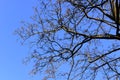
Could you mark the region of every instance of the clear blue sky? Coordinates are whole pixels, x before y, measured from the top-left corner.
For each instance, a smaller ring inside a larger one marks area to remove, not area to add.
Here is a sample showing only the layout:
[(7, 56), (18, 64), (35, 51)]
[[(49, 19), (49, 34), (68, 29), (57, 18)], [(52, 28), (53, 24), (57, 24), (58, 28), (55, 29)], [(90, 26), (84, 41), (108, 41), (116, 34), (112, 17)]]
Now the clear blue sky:
[(0, 0), (0, 80), (37, 80), (37, 77), (36, 79), (28, 75), (28, 74), (31, 69), (30, 65), (27, 66), (22, 63), (22, 60), (28, 55), (29, 51), (28, 47), (26, 46), (21, 46), (19, 42), (17, 42), (17, 36), (13, 35), (14, 30), (21, 26), (20, 21), (22, 20), (26, 20), (26, 21), (30, 19), (29, 17), (33, 15), (33, 7), (36, 3), (36, 0)]

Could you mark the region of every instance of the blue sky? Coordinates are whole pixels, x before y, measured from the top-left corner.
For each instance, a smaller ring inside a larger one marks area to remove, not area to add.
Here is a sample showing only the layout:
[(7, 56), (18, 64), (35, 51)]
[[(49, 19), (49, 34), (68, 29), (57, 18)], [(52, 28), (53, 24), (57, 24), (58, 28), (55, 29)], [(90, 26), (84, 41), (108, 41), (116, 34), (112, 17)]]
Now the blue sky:
[(17, 36), (13, 35), (15, 29), (17, 29), (21, 25), (20, 21), (23, 20), (27, 21), (28, 20), (31, 18), (28, 18), (34, 14), (33, 7), (36, 3), (36, 0), (0, 0), (0, 80), (36, 80), (38, 79), (29, 75), (28, 74), (31, 69), (32, 66), (29, 65), (27, 66), (22, 63), (22, 60), (28, 55), (29, 51), (29, 50), (28, 46), (21, 46), (19, 42), (17, 40)]
[(37, 4), (37, 0), (0, 0), (0, 80), (40, 80), (39, 75), (34, 76), (30, 76), (29, 73), (32, 68), (32, 65), (24, 65), (22, 62), (22, 61), (25, 57), (29, 55), (30, 50), (28, 45), (22, 46), (20, 44), (17, 40), (18, 38), (17, 36), (13, 34), (16, 29), (22, 25), (20, 22), (23, 20), (28, 21), (30, 20), (30, 15), (31, 17), (34, 13), (33, 6), (35, 6)]

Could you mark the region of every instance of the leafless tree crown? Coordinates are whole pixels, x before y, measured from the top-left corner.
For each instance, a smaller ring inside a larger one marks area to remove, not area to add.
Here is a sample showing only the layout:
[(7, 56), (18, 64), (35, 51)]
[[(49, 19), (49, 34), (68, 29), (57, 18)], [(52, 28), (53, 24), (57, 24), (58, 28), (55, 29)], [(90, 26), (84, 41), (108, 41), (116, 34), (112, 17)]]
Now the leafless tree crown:
[(26, 61), (30, 58), (34, 63), (33, 71), (30, 73), (35, 74), (39, 71), (41, 75), (44, 74), (43, 80), (49, 80), (50, 78), (54, 80), (116, 80), (120, 79), (120, 0), (40, 0), (39, 2), (40, 4), (33, 10), (35, 10), (35, 14), (32, 18), (33, 21), (28, 23), (27, 22), (23, 22), (23, 27), (19, 28), (16, 32), (24, 42), (29, 42), (32, 46), (32, 50), (33, 50), (31, 54), (32, 55), (27, 58), (26, 57)]

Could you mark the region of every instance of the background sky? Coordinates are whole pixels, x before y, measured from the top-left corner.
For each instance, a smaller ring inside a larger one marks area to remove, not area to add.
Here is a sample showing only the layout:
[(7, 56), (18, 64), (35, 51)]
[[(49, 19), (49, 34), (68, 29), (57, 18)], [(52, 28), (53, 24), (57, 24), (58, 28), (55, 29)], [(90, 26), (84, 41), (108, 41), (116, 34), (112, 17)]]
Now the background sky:
[(19, 42), (17, 40), (17, 36), (16, 36), (13, 34), (15, 29), (17, 29), (21, 25), (20, 21), (23, 20), (27, 21), (28, 20), (30, 19), (30, 15), (31, 17), (34, 13), (33, 6), (37, 4), (35, 3), (38, 1), (32, 0), (0, 0), (0, 80), (39, 80), (38, 77), (34, 76), (35, 77), (30, 76), (29, 73), (31, 69), (32, 66), (28, 65), (27, 66), (22, 63), (22, 60), (28, 55), (29, 51), (29, 49), (27, 45), (25, 46), (21, 46)]

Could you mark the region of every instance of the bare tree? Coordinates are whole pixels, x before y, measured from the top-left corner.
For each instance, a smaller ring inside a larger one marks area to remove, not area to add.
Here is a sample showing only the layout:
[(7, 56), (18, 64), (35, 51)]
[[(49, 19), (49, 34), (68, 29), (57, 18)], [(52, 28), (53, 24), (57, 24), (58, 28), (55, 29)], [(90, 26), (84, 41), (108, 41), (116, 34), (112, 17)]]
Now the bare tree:
[(34, 66), (32, 72), (32, 74), (37, 74), (35, 73), (39, 72), (44, 75), (43, 80), (49, 80), (50, 78), (54, 80), (108, 80), (116, 80), (120, 79), (120, 15), (120, 0), (40, 0), (39, 2), (40, 4), (36, 7), (35, 8), (35, 14), (32, 18), (33, 21), (28, 23), (24, 22), (22, 27), (16, 30), (16, 33), (22, 38), (23, 42), (29, 42), (32, 46), (32, 50), (31, 55), (26, 59), (30, 58), (30, 60), (34, 61)]

